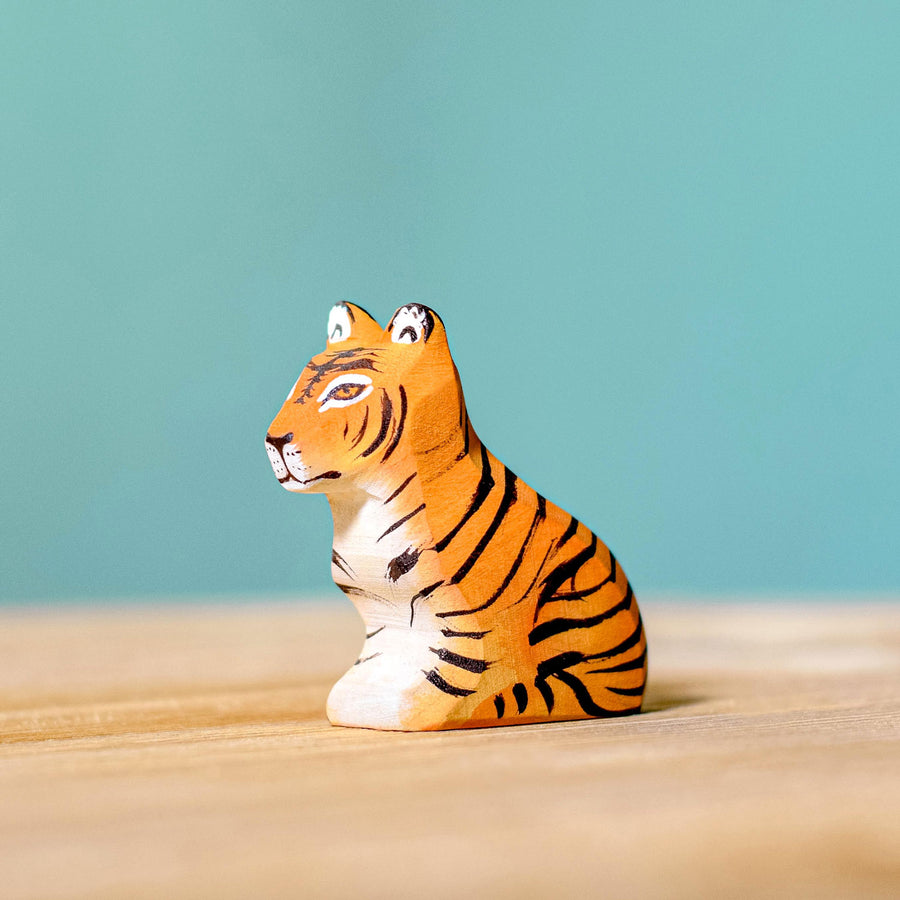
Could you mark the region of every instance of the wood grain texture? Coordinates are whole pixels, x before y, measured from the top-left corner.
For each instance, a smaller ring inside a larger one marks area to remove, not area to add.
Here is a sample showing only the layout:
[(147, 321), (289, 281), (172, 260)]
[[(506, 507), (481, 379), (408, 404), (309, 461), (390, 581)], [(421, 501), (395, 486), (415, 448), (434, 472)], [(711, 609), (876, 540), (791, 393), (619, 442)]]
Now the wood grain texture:
[(637, 717), (408, 735), (331, 727), (324, 718), (327, 690), (360, 650), (363, 628), (348, 606), (294, 604), (0, 612), (0, 894), (5, 897), (541, 897), (897, 897), (900, 885), (900, 604), (646, 604), (643, 610), (652, 654), (645, 712)]

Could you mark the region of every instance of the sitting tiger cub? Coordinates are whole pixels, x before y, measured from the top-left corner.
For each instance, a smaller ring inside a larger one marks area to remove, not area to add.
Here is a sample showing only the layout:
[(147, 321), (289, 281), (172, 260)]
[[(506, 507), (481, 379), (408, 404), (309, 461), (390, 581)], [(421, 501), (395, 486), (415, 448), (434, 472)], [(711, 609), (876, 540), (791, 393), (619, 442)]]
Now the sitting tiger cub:
[(333, 724), (412, 731), (627, 715), (640, 710), (646, 677), (646, 642), (638, 607), (625, 573), (607, 547), (584, 525), (529, 487), (484, 447), (471, 426), (442, 321), (430, 308), (413, 304), (399, 308), (385, 331), (359, 306), (341, 302), (329, 312), (326, 351), (310, 360), (269, 429), (265, 445), (277, 479), (290, 491), (326, 493), (334, 519), (333, 578), (358, 609), (366, 625), (366, 640), (359, 659), (331, 690), (326, 711)]

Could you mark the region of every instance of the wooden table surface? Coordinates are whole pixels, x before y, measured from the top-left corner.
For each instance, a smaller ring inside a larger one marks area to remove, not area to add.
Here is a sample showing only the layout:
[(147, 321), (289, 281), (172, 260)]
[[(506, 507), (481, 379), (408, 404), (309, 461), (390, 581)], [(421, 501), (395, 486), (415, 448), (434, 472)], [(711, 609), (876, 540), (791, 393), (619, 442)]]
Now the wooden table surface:
[(632, 718), (427, 734), (404, 734), (333, 728), (323, 716), (327, 690), (360, 649), (363, 629), (347, 603), (330, 602), (0, 611), (0, 897), (313, 897), (388, 898), (536, 897), (665, 898), (900, 897), (900, 603), (762, 603), (755, 605), (643, 602), (652, 663), (645, 713)]

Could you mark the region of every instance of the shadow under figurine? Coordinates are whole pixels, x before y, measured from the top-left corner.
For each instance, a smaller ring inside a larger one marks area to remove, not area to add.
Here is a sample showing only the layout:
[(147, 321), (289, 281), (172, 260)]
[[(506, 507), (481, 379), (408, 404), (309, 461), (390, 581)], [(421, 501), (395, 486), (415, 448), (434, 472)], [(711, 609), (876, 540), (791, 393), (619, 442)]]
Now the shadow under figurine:
[(366, 624), (366, 640), (359, 659), (329, 692), (327, 713), (333, 724), (408, 731), (487, 726), (624, 715), (640, 711), (646, 676), (646, 643), (638, 606), (624, 572), (610, 551), (587, 527), (529, 487), (484, 447), (469, 423), (462, 390), (441, 319), (431, 310), (416, 303), (399, 308), (385, 331), (359, 306), (344, 302), (331, 308), (326, 351), (310, 360), (269, 429), (265, 445), (277, 478), (288, 491), (326, 493), (334, 519), (332, 574), (337, 585), (352, 600)]

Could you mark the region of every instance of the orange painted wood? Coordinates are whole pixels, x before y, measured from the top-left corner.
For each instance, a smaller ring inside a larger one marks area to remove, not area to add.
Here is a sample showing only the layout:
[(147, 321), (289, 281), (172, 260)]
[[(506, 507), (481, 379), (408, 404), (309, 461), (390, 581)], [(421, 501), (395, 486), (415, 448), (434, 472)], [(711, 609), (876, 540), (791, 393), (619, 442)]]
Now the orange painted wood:
[(331, 691), (327, 710), (332, 723), (395, 730), (432, 730), (626, 715), (640, 710), (646, 676), (646, 645), (638, 605), (621, 564), (589, 528), (519, 479), (480, 442), (470, 422), (442, 321), (432, 309), (416, 304), (400, 307), (385, 330), (364, 310), (353, 304), (337, 304), (328, 318), (328, 346), (306, 366), (268, 430), (266, 448), (278, 480), (293, 493), (322, 492), (328, 497), (334, 521), (333, 577), (364, 619), (367, 638), (358, 658)]

